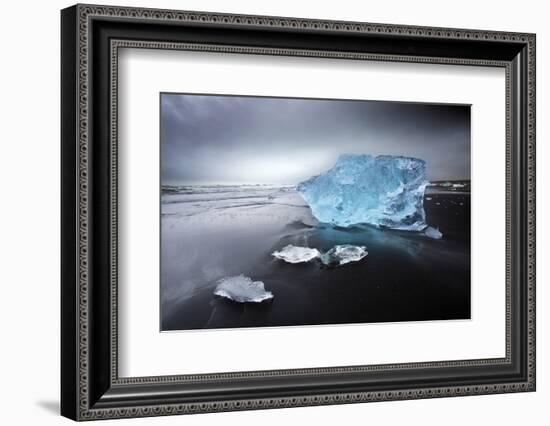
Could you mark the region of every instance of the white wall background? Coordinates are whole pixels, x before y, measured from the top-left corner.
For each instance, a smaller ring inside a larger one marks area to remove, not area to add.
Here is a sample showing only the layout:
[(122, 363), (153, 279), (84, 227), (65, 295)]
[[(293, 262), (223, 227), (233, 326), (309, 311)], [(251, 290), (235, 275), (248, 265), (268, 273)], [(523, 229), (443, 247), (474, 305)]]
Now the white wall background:
[[(26, 424), (69, 424), (68, 420), (58, 416), (59, 392), (59, 103), (59, 10), (73, 3), (65, 1), (52, 0), (47, 2), (31, 1), (11, 2), (2, 5), (0, 85), (0, 198), (0, 324), (1, 330), (0, 371), (0, 396), (2, 425)], [(103, 0), (103, 4), (120, 4), (136, 6), (363, 21), (420, 25), (533, 32), (537, 33), (538, 179), (538, 292), (538, 391), (534, 393), (305, 408), (178, 417), (108, 421), (102, 424), (167, 424), (211, 425), (223, 422), (228, 425), (331, 424), (362, 424), (453, 425), (476, 424), (483, 421), (501, 425), (546, 424), (550, 397), (550, 292), (545, 287), (550, 277), (550, 227), (544, 219), (550, 217), (550, 170), (544, 163), (550, 156), (550, 149), (547, 143), (550, 127), (545, 119), (550, 113), (548, 82), (550, 74), (550, 34), (544, 2), (535, 0), (514, 1), (504, 0), (483, 2), (471, 0), (449, 3), (425, 0), (388, 2), (267, 0), (262, 2), (249, 0), (207, 0), (115, 1)]]

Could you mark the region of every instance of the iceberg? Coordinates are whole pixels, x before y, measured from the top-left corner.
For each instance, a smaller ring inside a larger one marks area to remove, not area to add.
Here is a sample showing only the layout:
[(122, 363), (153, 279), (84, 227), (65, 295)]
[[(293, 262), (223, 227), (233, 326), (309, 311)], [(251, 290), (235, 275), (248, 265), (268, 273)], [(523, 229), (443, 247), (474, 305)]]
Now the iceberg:
[(236, 302), (245, 303), (250, 302), (259, 303), (273, 298), (274, 297), (272, 293), (265, 290), (264, 283), (260, 281), (252, 281), (252, 279), (242, 274), (238, 276), (226, 277), (218, 281), (218, 284), (214, 292), (215, 295), (229, 299)]
[(427, 227), (423, 203), (424, 193), (428, 182), (426, 175), (426, 164), (424, 160), (408, 157), (385, 155), (380, 156), (345, 154), (340, 156), (332, 169), (300, 183), (296, 188), (310, 207), (313, 215), (318, 221), (342, 227), (348, 227), (359, 224), (368, 224), (386, 228), (415, 231), (422, 231)]
[(346, 245), (337, 245), (321, 256), (321, 260), (325, 265), (330, 266), (340, 266), (351, 262), (355, 262), (360, 260), (367, 256), (368, 252), (366, 251), (366, 247), (362, 246), (357, 246), (345, 244)]
[(307, 262), (320, 256), (321, 254), (317, 249), (313, 248), (304, 247), (288, 245), (279, 250), (272, 253), (273, 256), (277, 258), (293, 264)]

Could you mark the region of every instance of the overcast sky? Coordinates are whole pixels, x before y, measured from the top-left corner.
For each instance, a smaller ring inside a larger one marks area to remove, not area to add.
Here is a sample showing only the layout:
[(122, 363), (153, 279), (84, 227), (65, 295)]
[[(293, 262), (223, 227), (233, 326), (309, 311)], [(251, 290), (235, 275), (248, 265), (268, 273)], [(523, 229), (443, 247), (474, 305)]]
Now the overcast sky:
[(177, 94), (161, 94), (161, 170), (163, 184), (198, 184), (269, 183), (294, 184), (331, 168), (341, 153), (405, 155), (424, 159), (427, 163), (428, 178), (432, 180), (470, 178), (470, 106), (380, 102), (226, 96), (208, 96)]

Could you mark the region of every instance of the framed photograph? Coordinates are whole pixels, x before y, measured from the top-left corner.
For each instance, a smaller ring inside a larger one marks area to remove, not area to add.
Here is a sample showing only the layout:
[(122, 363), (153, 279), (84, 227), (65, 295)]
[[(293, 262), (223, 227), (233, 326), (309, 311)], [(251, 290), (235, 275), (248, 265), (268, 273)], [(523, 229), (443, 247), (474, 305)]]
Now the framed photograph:
[(518, 33), (85, 5), (77, 5), (61, 11), (62, 87), (62, 343), (61, 412), (73, 420), (86, 420), (514, 392), (535, 391), (535, 35)]

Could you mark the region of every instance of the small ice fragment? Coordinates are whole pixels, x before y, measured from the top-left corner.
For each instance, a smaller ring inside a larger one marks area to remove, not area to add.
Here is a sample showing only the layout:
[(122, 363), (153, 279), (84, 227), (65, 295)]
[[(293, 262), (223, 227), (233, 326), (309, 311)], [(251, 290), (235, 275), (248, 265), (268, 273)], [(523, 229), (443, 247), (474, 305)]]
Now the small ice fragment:
[(435, 227), (428, 226), (424, 231), (424, 233), (427, 237), (435, 239), (441, 239), (443, 235), (439, 230), (438, 228), (433, 228)]
[(357, 246), (345, 244), (346, 245), (337, 245), (325, 253), (320, 256), (321, 260), (325, 265), (330, 266), (340, 266), (351, 262), (355, 262), (360, 260), (365, 257), (368, 253), (365, 246)]
[(426, 197), (427, 202), (428, 201), (431, 201), (432, 199), (432, 197)]
[(293, 264), (307, 262), (320, 256), (321, 253), (315, 248), (303, 247), (295, 246), (291, 245), (287, 245), (280, 250), (272, 253), (273, 256), (277, 258)]
[(254, 281), (242, 274), (238, 276), (225, 277), (219, 280), (216, 288), (214, 292), (215, 295), (226, 298), (239, 303), (253, 302), (258, 303), (270, 299), (274, 297), (272, 293), (265, 290), (264, 283), (261, 281)]

